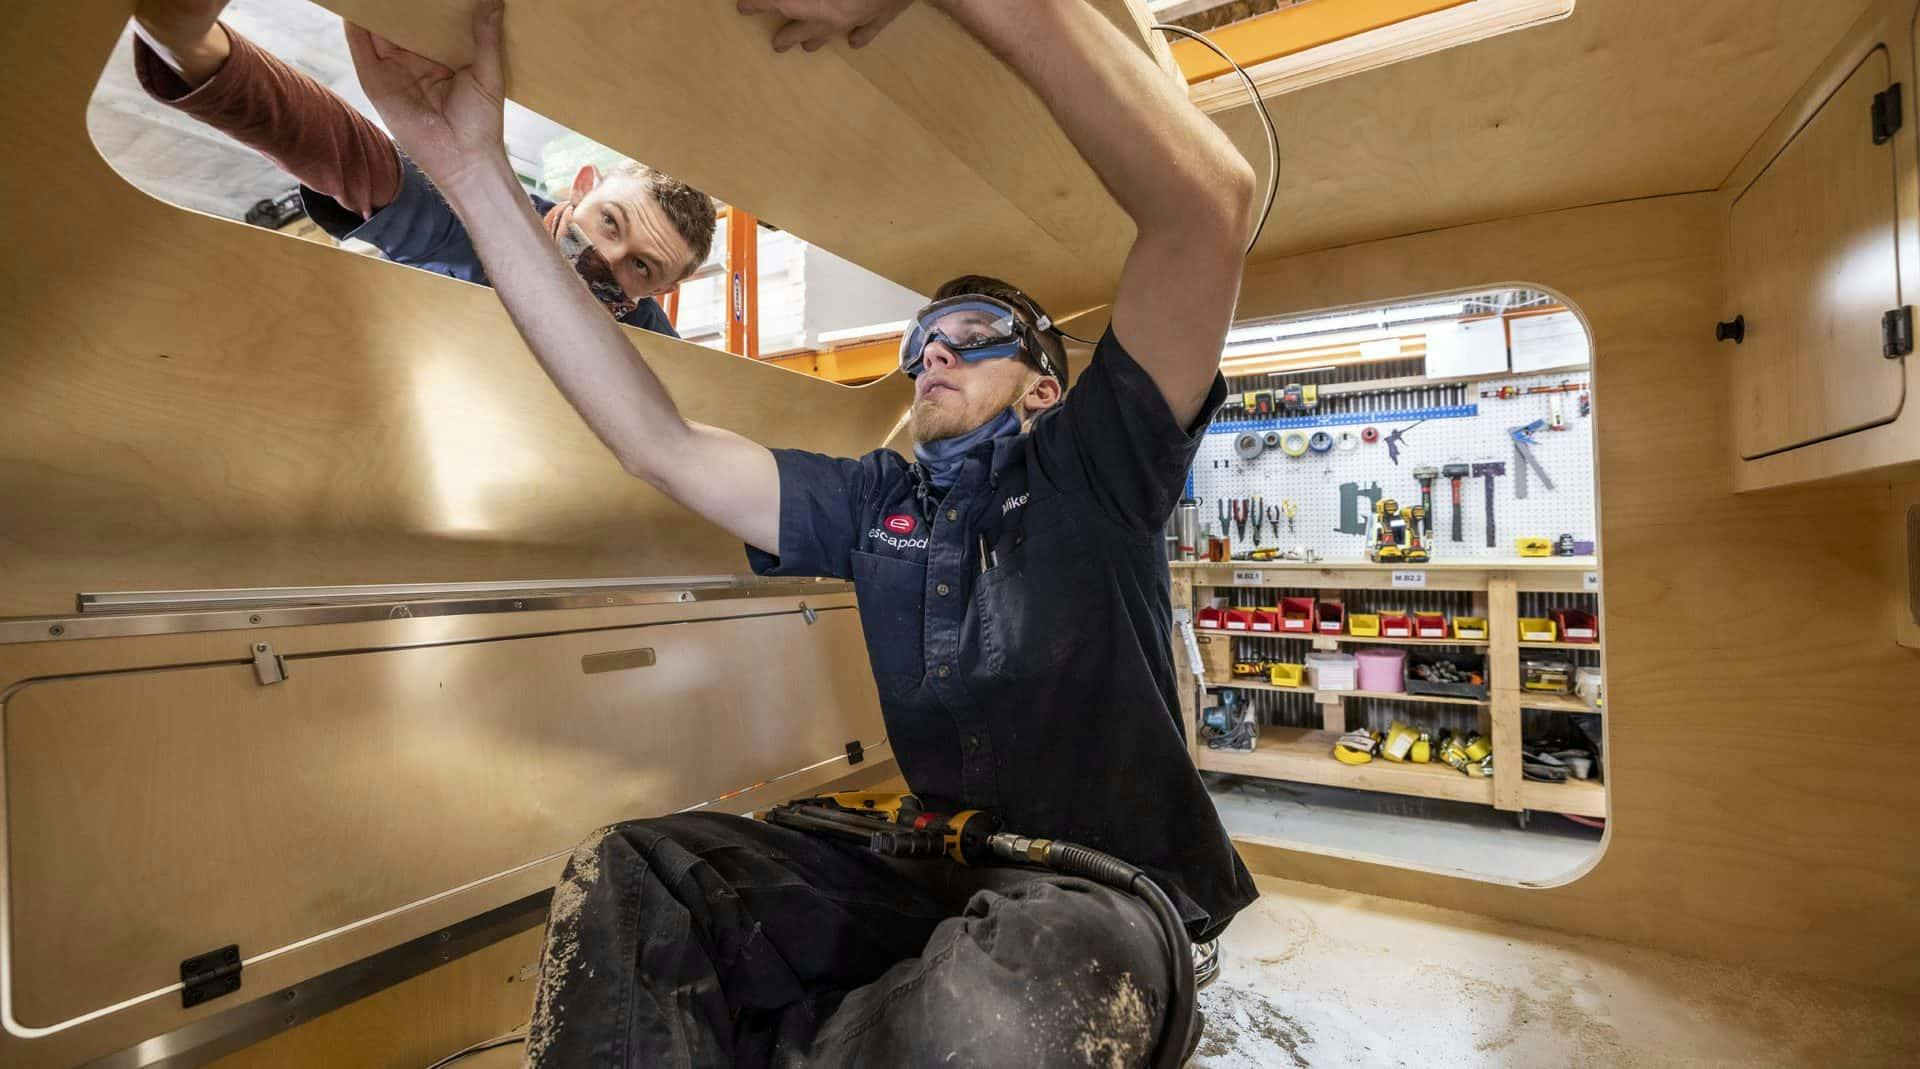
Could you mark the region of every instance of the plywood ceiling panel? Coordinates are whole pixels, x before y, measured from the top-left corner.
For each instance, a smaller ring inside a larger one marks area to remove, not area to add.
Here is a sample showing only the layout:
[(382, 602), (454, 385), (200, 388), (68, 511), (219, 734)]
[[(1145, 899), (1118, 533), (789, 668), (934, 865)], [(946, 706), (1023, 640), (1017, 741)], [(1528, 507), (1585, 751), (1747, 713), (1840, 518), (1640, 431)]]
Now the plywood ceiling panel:
[[(1581, 0), (1569, 18), (1305, 89), (1269, 100), (1285, 156), (1278, 204), (1254, 259), (1569, 207), (1720, 187), (1743, 154), (1868, 5), (1866, 0), (1814, 4), (1742, 0)], [(1264, 143), (1250, 106), (1238, 105), (1215, 116), (1251, 160), (1264, 158)]]
[[(572, 2), (508, 7), (506, 31), (510, 96), (533, 110), (665, 171), (917, 292), (931, 292), (945, 279), (964, 272), (995, 273), (1026, 286), (1058, 312), (1106, 300), (1132, 235), (1131, 225), (1025, 84), (943, 15), (924, 4), (909, 9), (868, 49), (852, 51), (839, 42), (818, 54), (771, 53), (772, 17), (744, 18), (728, 2), (621, 5), (614, 15), (605, 5)], [(401, 5), (369, 0), (324, 0), (324, 5), (419, 52), (459, 63), (470, 53), (469, 0), (431, 0)], [(1089, 0), (1176, 78), (1165, 44), (1149, 33), (1136, 0)]]

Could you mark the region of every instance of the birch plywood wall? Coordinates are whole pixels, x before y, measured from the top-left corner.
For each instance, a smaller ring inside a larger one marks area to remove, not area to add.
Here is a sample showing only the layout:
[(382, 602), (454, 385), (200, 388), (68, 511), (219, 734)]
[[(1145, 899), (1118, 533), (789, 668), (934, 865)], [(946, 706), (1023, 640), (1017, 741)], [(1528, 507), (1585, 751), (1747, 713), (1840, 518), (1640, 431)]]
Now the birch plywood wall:
[[(7, 159), (0, 167), (1, 284), (11, 297), (0, 389), (11, 404), (0, 426), (0, 616), (67, 613), (81, 591), (742, 572), (739, 545), (623, 474), (532, 363), (491, 291), (173, 208), (130, 188), (98, 157), (84, 130), (85, 102), (131, 7), (123, 0), (86, 0), (13, 12), (0, 51), (14, 74), (0, 90)], [(822, 58), (818, 73), (862, 118), (755, 113), (753, 100), (707, 101), (662, 163), (721, 191), (755, 192), (797, 175), (840, 191), (812, 226), (832, 234), (854, 210), (891, 234), (918, 233), (919, 252), (883, 254), (850, 239), (834, 246), (918, 284), (949, 269), (932, 255), (982, 202), (959, 199), (922, 234), (904, 225), (927, 205), (867, 194), (864, 184), (930, 195), (923, 176), (850, 170), (927, 134), (907, 112), (838, 59)], [(748, 431), (767, 442), (856, 455), (879, 444), (905, 407), (908, 391), (895, 379), (856, 391), (635, 331), (631, 334), (692, 418)], [(551, 114), (637, 153), (643, 146), (610, 120), (692, 105), (664, 87), (612, 84), (575, 62), (572, 81), (536, 96)], [(825, 175), (826, 161), (783, 157), (777, 131), (830, 121), (873, 151)], [(669, 51), (745, 69), (768, 61), (754, 27), (722, 4), (724, 40), (679, 39)], [(542, 6), (541, 40), (596, 48), (583, 4)], [(901, 37), (951, 57), (957, 30), (911, 22)], [(510, 31), (527, 86), (539, 85), (532, 19)], [(746, 80), (760, 97), (810, 99), (782, 77)], [(961, 266), (1033, 275), (1040, 267), (979, 257)], [(601, 122), (559, 102), (566, 89), (592, 100)], [(1098, 263), (1096, 252), (1078, 244), (1051, 255)], [(1088, 199), (1072, 180), (1052, 193), (1076, 202)], [(604, 68), (625, 73), (658, 69), (638, 61)], [(992, 193), (1004, 230), (1010, 201)], [(926, 252), (923, 274), (899, 267)], [(950, 264), (996, 241), (955, 250)]]

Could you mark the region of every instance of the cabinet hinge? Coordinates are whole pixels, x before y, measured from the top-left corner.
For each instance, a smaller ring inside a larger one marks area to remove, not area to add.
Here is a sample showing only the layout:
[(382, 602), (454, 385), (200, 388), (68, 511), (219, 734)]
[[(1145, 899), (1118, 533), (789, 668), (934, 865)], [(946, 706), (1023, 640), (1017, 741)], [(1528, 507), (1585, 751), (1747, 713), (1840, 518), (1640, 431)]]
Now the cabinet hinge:
[(1896, 359), (1910, 354), (1914, 348), (1912, 306), (1903, 306), (1884, 313), (1882, 321), (1883, 341), (1883, 356), (1889, 359)]
[(850, 766), (860, 764), (864, 759), (864, 749), (862, 743), (856, 739), (846, 744), (846, 756)]
[(284, 682), (288, 677), (288, 673), (285, 658), (274, 653), (269, 643), (253, 643), (251, 648), (253, 665), (259, 684), (263, 686)]
[(236, 943), (183, 960), (180, 965), (180, 975), (182, 986), (182, 1008), (190, 1008), (199, 1004), (237, 991), (241, 986), (242, 961)]
[(1895, 82), (1873, 98), (1871, 109), (1873, 143), (1877, 145), (1885, 144), (1903, 125), (1902, 103), (1902, 83)]

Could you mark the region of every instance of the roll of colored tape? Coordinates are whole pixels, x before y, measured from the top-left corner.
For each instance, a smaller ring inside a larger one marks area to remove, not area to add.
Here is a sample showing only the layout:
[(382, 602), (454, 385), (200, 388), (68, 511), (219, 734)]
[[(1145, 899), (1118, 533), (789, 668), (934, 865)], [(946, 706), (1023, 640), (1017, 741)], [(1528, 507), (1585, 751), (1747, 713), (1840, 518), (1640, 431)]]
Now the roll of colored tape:
[(1289, 431), (1282, 436), (1280, 448), (1283, 453), (1290, 457), (1298, 457), (1303, 455), (1308, 451), (1309, 445), (1308, 437), (1304, 433), (1296, 431)]
[(1261, 435), (1249, 432), (1237, 436), (1234, 446), (1236, 454), (1242, 460), (1249, 461), (1258, 457), (1264, 449), (1264, 443)]
[(1280, 445), (1280, 432), (1273, 430), (1268, 430), (1262, 435), (1265, 447), (1269, 449), (1277, 449)]
[(1361, 433), (1361, 440), (1367, 444), (1373, 444), (1379, 441), (1380, 434), (1376, 427), (1368, 426)]
[(1313, 434), (1308, 443), (1310, 450), (1315, 453), (1327, 453), (1333, 448), (1334, 439), (1328, 432), (1320, 431)]
[(1338, 443), (1339, 448), (1343, 451), (1350, 451), (1356, 449), (1360, 443), (1360, 439), (1351, 431), (1341, 433)]

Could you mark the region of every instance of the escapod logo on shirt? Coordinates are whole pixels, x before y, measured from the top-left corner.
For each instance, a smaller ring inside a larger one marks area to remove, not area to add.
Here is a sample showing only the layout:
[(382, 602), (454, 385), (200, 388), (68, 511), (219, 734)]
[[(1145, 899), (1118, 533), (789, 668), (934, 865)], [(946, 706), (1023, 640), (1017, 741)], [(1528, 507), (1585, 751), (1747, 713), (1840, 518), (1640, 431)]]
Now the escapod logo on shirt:
[(912, 534), (918, 524), (915, 517), (909, 514), (891, 514), (884, 519), (883, 525), (886, 529), (900, 535)]
[(888, 533), (879, 527), (875, 527), (868, 532), (868, 538), (872, 540), (900, 550), (913, 549), (927, 549), (930, 541), (925, 537), (917, 538), (907, 538), (897, 537)]

